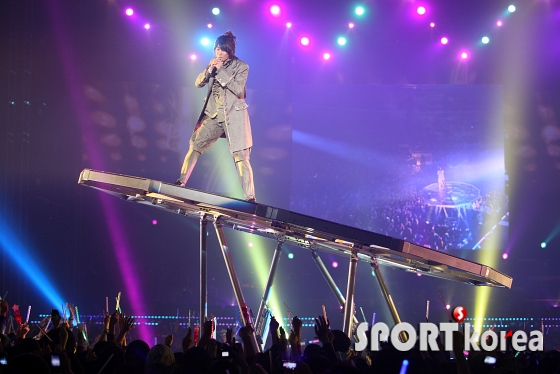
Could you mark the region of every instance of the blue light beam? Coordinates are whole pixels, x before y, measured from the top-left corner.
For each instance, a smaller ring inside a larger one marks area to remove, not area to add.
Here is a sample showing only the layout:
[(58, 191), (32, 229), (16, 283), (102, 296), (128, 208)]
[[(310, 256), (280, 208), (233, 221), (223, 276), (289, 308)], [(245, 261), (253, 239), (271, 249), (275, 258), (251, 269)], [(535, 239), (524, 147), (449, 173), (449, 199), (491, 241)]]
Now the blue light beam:
[(0, 215), (0, 246), (9, 256), (18, 267), (22, 270), (41, 292), (52, 304), (52, 306), (57, 308), (64, 304), (63, 298), (57, 292), (51, 283), (48, 276), (46, 276), (41, 268), (28, 253), (26, 246), (15, 236), (3, 216)]

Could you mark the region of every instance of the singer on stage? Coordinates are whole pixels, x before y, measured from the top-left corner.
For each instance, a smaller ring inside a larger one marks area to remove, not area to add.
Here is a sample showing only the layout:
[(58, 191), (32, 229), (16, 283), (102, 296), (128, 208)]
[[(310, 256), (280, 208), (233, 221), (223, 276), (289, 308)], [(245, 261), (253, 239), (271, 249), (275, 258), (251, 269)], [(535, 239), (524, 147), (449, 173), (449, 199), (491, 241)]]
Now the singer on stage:
[(246, 84), (249, 68), (247, 64), (235, 56), (236, 38), (230, 30), (216, 39), (214, 51), (216, 57), (212, 59), (206, 69), (196, 77), (195, 86), (203, 87), (210, 83), (208, 99), (190, 140), (190, 146), (183, 163), (180, 177), (176, 184), (185, 186), (200, 155), (205, 151), (220, 137), (226, 137), (239, 176), (245, 199), (251, 202), (256, 202), (252, 168), (250, 162), (250, 155), (252, 143), (251, 127), (245, 100), (246, 94)]

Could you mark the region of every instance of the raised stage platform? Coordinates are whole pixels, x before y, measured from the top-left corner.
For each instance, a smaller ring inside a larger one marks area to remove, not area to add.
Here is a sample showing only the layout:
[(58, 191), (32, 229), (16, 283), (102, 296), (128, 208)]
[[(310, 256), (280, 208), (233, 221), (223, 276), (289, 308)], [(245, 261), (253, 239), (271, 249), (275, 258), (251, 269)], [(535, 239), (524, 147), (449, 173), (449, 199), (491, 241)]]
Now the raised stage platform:
[[(245, 323), (251, 323), (237, 278), (223, 231), (223, 227), (273, 239), (278, 243), (271, 267), (269, 278), (256, 320), (256, 332), (263, 325), (261, 321), (266, 310), (266, 303), (283, 242), (309, 249), (324, 277), (341, 305), (345, 307), (344, 329), (350, 336), (353, 318), (353, 306), (347, 307), (346, 300), (353, 300), (357, 260), (370, 262), (396, 324), (400, 320), (378, 266), (382, 265), (435, 277), (463, 282), (470, 285), (512, 288), (512, 278), (490, 267), (410, 243), (406, 241), (278, 208), (178, 186), (160, 181), (99, 171), (84, 169), (79, 176), (79, 184), (95, 188), (127, 201), (164, 209), (172, 213), (200, 220), (201, 232), (206, 232), (207, 221), (214, 224), (240, 310), (245, 316)], [(350, 262), (346, 299), (344, 298), (320, 259), (318, 252), (328, 252), (347, 257)], [(205, 316), (206, 259), (206, 235), (201, 235), (201, 315)]]

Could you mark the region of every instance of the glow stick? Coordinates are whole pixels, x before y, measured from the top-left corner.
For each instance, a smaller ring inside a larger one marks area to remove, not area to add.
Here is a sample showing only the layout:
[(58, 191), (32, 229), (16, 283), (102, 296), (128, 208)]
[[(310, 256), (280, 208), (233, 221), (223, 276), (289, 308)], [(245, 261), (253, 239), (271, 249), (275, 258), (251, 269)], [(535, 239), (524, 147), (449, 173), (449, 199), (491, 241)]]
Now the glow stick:
[(409, 363), (409, 361), (405, 359), (406, 360), (403, 360), (399, 374), (406, 374)]
[(122, 311), (120, 305), (118, 303), (119, 301), (117, 297), (115, 299), (117, 303), (118, 312), (122, 314)]
[(429, 319), (429, 306), (430, 302), (428, 299), (426, 302), (426, 315), (425, 317), (427, 323)]
[(118, 293), (116, 301), (116, 306), (115, 310), (118, 311), (119, 311), (120, 304), (121, 292), (118, 292)]
[(42, 328), (41, 327), (39, 324), (36, 324), (36, 325), (45, 336), (52, 342), (53, 340), (47, 335), (46, 331)]
[(25, 323), (28, 323), (29, 321), (30, 314), (31, 308), (31, 306), (28, 306), (27, 314), (26, 318)]
[(109, 308), (108, 304), (109, 306), (108, 301), (108, 296), (106, 296), (106, 313), (109, 314)]
[(78, 324), (81, 323), (80, 321), (78, 309), (78, 307), (76, 304), (75, 308), (76, 320)]
[(360, 307), (360, 309), (364, 322), (367, 322), (367, 320), (365, 316), (365, 314), (362, 307)]
[(109, 357), (98, 372), (97, 373), (97, 374), (101, 374), (103, 371), (103, 370), (108, 363), (112, 358), (114, 355), (115, 354), (111, 354)]
[(62, 319), (64, 323), (66, 320), (66, 310), (64, 304), (62, 304), (62, 311), (61, 309), (62, 315)]

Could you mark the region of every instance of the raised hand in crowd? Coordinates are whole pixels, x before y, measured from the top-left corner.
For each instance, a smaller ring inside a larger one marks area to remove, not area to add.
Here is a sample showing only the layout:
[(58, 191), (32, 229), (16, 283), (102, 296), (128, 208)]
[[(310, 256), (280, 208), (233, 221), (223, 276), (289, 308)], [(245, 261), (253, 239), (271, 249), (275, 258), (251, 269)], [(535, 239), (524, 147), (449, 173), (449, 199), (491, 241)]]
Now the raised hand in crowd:
[(458, 331), (453, 331), (453, 350), (455, 357), (457, 374), (471, 374), (463, 351), (464, 349), (464, 337), (462, 333)]
[(214, 339), (210, 339), (207, 345), (207, 351), (211, 359), (215, 359), (218, 355), (218, 342)]
[(120, 316), (118, 311), (115, 311), (114, 313), (110, 315), (108, 329), (106, 333), (107, 335), (107, 341), (112, 342), (116, 342), (116, 326), (118, 325), (119, 319)]
[(325, 320), (324, 316), (318, 316), (315, 320), (315, 332), (317, 337), (321, 343), (326, 356), (331, 362), (338, 362), (338, 357), (334, 349), (333, 343), (335, 338), (334, 334), (330, 331), (330, 324)]
[(69, 327), (72, 329), (74, 326), (74, 321), (76, 321), (75, 305), (71, 303), (67, 303), (67, 306), (70, 313), (70, 316), (67, 322), (68, 322)]
[(164, 339), (164, 343), (163, 344), (168, 346), (171, 347), (173, 343), (174, 338), (173, 334), (169, 334), (171, 335), (167, 335)]
[(103, 311), (104, 315), (103, 322), (103, 326), (104, 326), (103, 330), (101, 334), (96, 340), (97, 341), (107, 341), (108, 337), (110, 323), (111, 315), (105, 311)]
[(187, 333), (183, 339), (182, 340), (182, 348), (184, 353), (186, 353), (189, 348), (193, 345), (192, 333), (192, 329), (189, 327), (188, 326)]
[(16, 335), (16, 339), (25, 339), (26, 335), (29, 333), (30, 329), (27, 323), (25, 322), (18, 327), (18, 329)]
[(66, 348), (69, 336), (69, 332), (66, 326), (66, 325), (63, 324), (59, 330), (58, 335), (59, 333), (59, 343), (60, 351), (64, 351)]
[(231, 328), (227, 328), (226, 331), (226, 344), (230, 346), (230, 347), (234, 347), (235, 345), (235, 338), (233, 335), (233, 331)]
[(9, 305), (7, 301), (5, 300), (0, 300), (0, 317), (6, 317), (9, 307)]
[(322, 315), (315, 319), (315, 333), (317, 337), (322, 344), (332, 344), (334, 340), (334, 336), (330, 329), (330, 325)]
[(214, 329), (214, 324), (212, 320), (209, 320), (204, 322), (202, 331), (200, 339), (197, 345), (197, 346), (201, 347), (206, 350), (207, 348), (208, 343), (210, 340), (212, 335), (213, 327)]
[(272, 316), (270, 321), (269, 324), (269, 329), (271, 336), (272, 340), (272, 344), (278, 346), (279, 342), (279, 331), (278, 331), (280, 326), (278, 322), (274, 316)]
[(283, 327), (279, 327), (279, 337), (278, 346), (280, 353), (281, 359), (285, 361), (289, 359), (288, 344), (285, 331), (284, 331)]
[(119, 319), (118, 321), (119, 329), (119, 334), (116, 340), (117, 345), (126, 346), (126, 337), (127, 333), (131, 331), (133, 329), (134, 325), (134, 318), (122, 314)]
[(300, 319), (296, 316), (292, 320), (292, 330), (288, 340), (290, 344), (290, 357), (291, 361), (299, 361), (301, 354), (301, 331), (302, 323)]
[(240, 328), (238, 335), (242, 339), (244, 354), (245, 352), (245, 358), (250, 357), (254, 357), (258, 353), (257, 348), (253, 344), (254, 340), (253, 339), (254, 331), (252, 326), (248, 325)]

